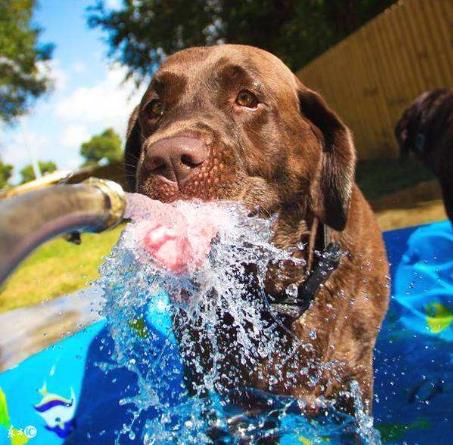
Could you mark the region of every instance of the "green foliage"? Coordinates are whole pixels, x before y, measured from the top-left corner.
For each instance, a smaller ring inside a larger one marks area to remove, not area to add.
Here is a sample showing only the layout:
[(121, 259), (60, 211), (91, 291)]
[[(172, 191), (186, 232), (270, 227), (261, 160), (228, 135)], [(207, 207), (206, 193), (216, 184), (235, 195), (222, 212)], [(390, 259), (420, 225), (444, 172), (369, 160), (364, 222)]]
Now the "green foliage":
[(121, 160), (123, 155), (122, 150), (122, 144), (120, 136), (110, 127), (100, 134), (94, 136), (88, 141), (82, 144), (80, 153), (85, 159), (84, 166), (93, 166), (98, 165), (100, 161), (104, 161), (109, 164), (115, 161)]
[(0, 190), (4, 188), (9, 185), (8, 182), (12, 175), (13, 171), (13, 166), (9, 164), (5, 164), (1, 159), (0, 162)]
[[(30, 164), (21, 169), (20, 173), (22, 178), (21, 182), (22, 184), (36, 179), (33, 168), (31, 164)], [(52, 161), (39, 161), (38, 163), (42, 174), (50, 173), (56, 170), (57, 168), (56, 164)]]
[(89, 26), (102, 28), (108, 33), (109, 53), (110, 57), (129, 67), (129, 75), (145, 76), (159, 64), (165, 56), (185, 47), (216, 44), (222, 42), (254, 45), (268, 50), (279, 56), (295, 71), (355, 30), (397, 0), (255, 0), (243, 1), (221, 0), (165, 0), (125, 0), (120, 10), (110, 10), (105, 7), (104, 0), (97, 0), (96, 6), (89, 9)]
[(33, 101), (47, 90), (50, 86), (50, 81), (38, 68), (40, 63), (49, 60), (52, 54), (53, 46), (49, 44), (45, 45), (38, 43), (40, 29), (31, 24), (33, 9), (36, 5), (36, 0), (0, 0), (0, 121), (11, 123), (16, 117), (26, 113)]

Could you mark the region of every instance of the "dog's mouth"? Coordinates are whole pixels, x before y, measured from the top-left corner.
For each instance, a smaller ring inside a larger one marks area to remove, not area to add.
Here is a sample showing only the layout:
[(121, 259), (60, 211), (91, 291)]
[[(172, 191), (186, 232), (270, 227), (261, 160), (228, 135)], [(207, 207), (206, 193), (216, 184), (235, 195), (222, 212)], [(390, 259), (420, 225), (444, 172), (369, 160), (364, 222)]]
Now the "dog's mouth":
[(138, 185), (138, 193), (167, 204), (177, 201), (192, 201), (213, 202), (222, 201), (240, 204), (246, 210), (249, 217), (258, 216), (271, 219), (280, 213), (280, 204), (277, 194), (263, 181), (256, 178), (251, 178), (244, 175), (234, 175), (225, 171), (225, 178), (217, 177), (209, 180), (209, 176), (204, 176), (201, 180), (196, 178), (178, 183), (159, 176), (149, 178)]
[(214, 163), (213, 170), (203, 169), (198, 174), (181, 181), (172, 181), (160, 175), (150, 175), (145, 178), (139, 178), (137, 192), (146, 196), (164, 203), (171, 203), (177, 201), (199, 201), (206, 202), (225, 201), (238, 203), (248, 210), (249, 216), (259, 215), (268, 218), (280, 212), (281, 208), (280, 198), (277, 190), (260, 177), (251, 177), (237, 169), (226, 164)]
[[(209, 201), (227, 199), (231, 194), (231, 185), (228, 184), (235, 181), (223, 179), (223, 172), (221, 171), (214, 175), (211, 171), (200, 171), (195, 175), (181, 181), (172, 181), (160, 175), (152, 175), (146, 180), (139, 183), (138, 192), (146, 195), (152, 199), (155, 199), (165, 203), (170, 203), (179, 200), (196, 200)], [(216, 167), (221, 169), (225, 167)]]

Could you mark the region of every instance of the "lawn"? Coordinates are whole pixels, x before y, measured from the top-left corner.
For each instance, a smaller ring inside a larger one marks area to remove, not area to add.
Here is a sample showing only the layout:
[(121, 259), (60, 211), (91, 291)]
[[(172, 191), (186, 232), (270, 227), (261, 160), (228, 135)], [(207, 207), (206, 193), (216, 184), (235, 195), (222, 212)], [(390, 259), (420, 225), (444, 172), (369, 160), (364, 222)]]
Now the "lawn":
[(48, 242), (36, 250), (28, 259), (24, 261), (0, 290), (0, 312), (45, 301), (64, 294), (72, 292), (84, 287), (98, 277), (98, 268), (103, 259), (111, 250), (118, 238), (124, 226), (120, 226), (111, 231), (100, 234), (82, 234), (82, 245), (74, 245), (60, 238)]
[[(77, 290), (84, 287), (98, 276), (98, 269), (103, 257), (109, 253), (112, 247), (117, 240), (122, 229), (120, 226), (112, 231), (99, 234), (84, 234), (82, 244), (77, 246), (60, 239), (53, 240), (38, 248), (18, 269), (0, 291), (0, 312), (45, 301)], [(362, 161), (357, 164), (357, 182), (368, 199), (374, 201), (405, 188), (410, 187), (427, 180), (432, 179), (432, 175), (419, 163), (414, 160), (409, 160), (404, 163), (392, 159), (386, 160)], [(400, 220), (404, 219), (404, 224), (419, 223), (420, 213), (426, 212), (428, 220), (444, 217), (441, 203), (436, 203), (434, 211), (430, 208), (425, 210), (418, 208), (414, 202), (413, 210), (404, 205), (400, 210), (392, 208), (389, 214), (382, 215), (383, 220), (382, 227), (386, 229), (401, 226)]]
[(418, 161), (414, 159), (410, 158), (402, 162), (398, 159), (384, 159), (359, 161), (357, 165), (356, 174), (356, 180), (365, 197), (370, 201), (374, 201), (387, 195), (415, 185), (423, 181), (428, 181), (434, 178), (431, 172)]

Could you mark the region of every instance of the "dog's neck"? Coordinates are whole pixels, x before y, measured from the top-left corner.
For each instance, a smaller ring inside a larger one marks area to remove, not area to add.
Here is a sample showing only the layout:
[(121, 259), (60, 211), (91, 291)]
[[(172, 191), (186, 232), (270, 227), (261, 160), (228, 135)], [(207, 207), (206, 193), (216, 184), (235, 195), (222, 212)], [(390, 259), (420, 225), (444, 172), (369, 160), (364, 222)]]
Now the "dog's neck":
[[(293, 284), (293, 288), (295, 292), (290, 295), (286, 293), (275, 298), (271, 297), (270, 310), (274, 310), (284, 316), (295, 319), (299, 318), (309, 307), (315, 298), (318, 291), (336, 269), (340, 262), (343, 255), (343, 252), (338, 243), (333, 241), (331, 235), (331, 230), (325, 225), (320, 222), (316, 216), (311, 218), (311, 227), (309, 231), (304, 250), (306, 264), (302, 281)], [(294, 287), (297, 286), (297, 292)]]

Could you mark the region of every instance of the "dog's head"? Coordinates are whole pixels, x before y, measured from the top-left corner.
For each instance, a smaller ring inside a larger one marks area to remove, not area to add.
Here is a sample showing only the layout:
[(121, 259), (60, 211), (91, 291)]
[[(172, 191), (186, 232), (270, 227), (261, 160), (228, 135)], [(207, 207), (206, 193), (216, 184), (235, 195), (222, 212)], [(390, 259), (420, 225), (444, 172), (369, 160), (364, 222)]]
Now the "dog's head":
[(418, 96), (403, 112), (395, 127), (395, 136), (398, 143), (401, 158), (406, 158), (411, 152), (423, 158), (423, 155), (427, 148), (426, 140), (427, 134), (431, 132), (429, 124), (433, 125), (434, 120), (442, 122), (442, 112), (439, 110), (446, 98), (451, 94), (450, 90), (444, 88), (424, 92)]
[(354, 175), (355, 153), (349, 131), (319, 95), (305, 87), (279, 59), (268, 52), (252, 47), (236, 45), (184, 49), (168, 58), (154, 76), (140, 104), (131, 116), (126, 147), (126, 169), (131, 188), (152, 198), (167, 202), (182, 199), (216, 200), (221, 199), (241, 201), (250, 209), (258, 208), (267, 213), (293, 208), (297, 206), (311, 212), (333, 229), (341, 230), (345, 227)]

